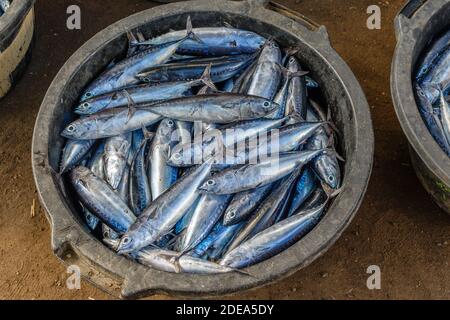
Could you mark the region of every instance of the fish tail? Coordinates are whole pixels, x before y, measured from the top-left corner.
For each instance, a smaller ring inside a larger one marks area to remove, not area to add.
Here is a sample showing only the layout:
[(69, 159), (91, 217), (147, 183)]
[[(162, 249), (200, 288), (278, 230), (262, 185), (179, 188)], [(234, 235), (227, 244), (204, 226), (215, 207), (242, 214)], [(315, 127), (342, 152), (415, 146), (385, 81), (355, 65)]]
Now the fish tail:
[(191, 17), (189, 16), (188, 15), (186, 26), (186, 30), (187, 34), (185, 40), (188, 39), (190, 39), (196, 42), (203, 44), (204, 42), (194, 33), (192, 25)]
[(218, 91), (217, 87), (216, 87), (211, 78), (211, 74), (212, 64), (211, 62), (205, 69), (200, 79), (193, 81), (196, 83), (200, 83), (215, 91)]

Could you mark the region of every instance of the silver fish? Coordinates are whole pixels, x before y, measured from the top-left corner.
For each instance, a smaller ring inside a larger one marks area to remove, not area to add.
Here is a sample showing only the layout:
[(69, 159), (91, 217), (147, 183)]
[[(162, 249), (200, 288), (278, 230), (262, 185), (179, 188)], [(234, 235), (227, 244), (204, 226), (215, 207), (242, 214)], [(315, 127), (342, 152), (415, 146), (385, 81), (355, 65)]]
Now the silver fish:
[(276, 255), (295, 243), (313, 229), (320, 219), (327, 203), (326, 202), (313, 209), (300, 212), (295, 215), (280, 222), (266, 229), (240, 245), (224, 256), (220, 262), (220, 265), (236, 268), (244, 268), (253, 265)]
[(190, 18), (188, 18), (187, 27), (186, 29), (187, 35), (173, 42), (168, 42), (149, 47), (119, 62), (96, 78), (87, 88), (81, 99), (83, 101), (99, 95), (119, 90), (139, 83), (139, 80), (135, 76), (146, 69), (165, 63), (177, 50), (182, 43), (189, 39), (198, 40), (194, 33), (193, 34)]
[[(177, 53), (183, 55), (206, 56), (221, 56), (239, 54), (248, 54), (256, 52), (264, 43), (265, 39), (254, 32), (232, 28), (218, 27), (207, 27), (203, 28), (195, 28), (191, 31), (197, 36), (200, 41), (185, 40), (177, 49)], [(143, 42), (136, 43), (136, 45), (157, 45), (169, 42), (178, 41), (185, 35), (185, 31), (182, 30), (178, 31), (173, 31)]]
[(60, 167), (60, 172), (61, 174), (65, 172), (78, 164), (89, 152), (91, 148), (95, 142), (95, 140), (81, 140), (83, 141), (75, 140), (68, 140), (63, 150), (61, 162)]
[[(307, 90), (306, 81), (304, 77), (294, 77), (291, 81), (289, 85), (287, 101), (286, 108), (286, 115), (292, 114), (294, 113), (298, 115), (304, 120), (306, 120), (307, 112)], [(294, 72), (302, 71), (301, 67), (298, 61), (295, 57), (290, 57), (287, 67), (289, 71)]]
[[(227, 151), (226, 148), (230, 148), (236, 143), (242, 142), (248, 138), (255, 137), (260, 134), (264, 134), (272, 129), (280, 127), (287, 119), (276, 119), (272, 120), (266, 119), (259, 119), (250, 121), (242, 122), (228, 126), (226, 126), (216, 129), (210, 127), (202, 129), (202, 134), (194, 136), (192, 143), (186, 144), (178, 144), (172, 151), (168, 163), (173, 166), (180, 167), (189, 166), (199, 161), (207, 159), (214, 154), (220, 151)], [(199, 129), (194, 129), (194, 134)]]
[(178, 170), (166, 163), (169, 158), (170, 150), (176, 142), (176, 123), (171, 119), (163, 119), (159, 125), (154, 138), (150, 146), (150, 149), (148, 155), (148, 162), (150, 166), (150, 182), (152, 197), (153, 201), (156, 199), (175, 183), (178, 177)]
[(253, 190), (246, 191), (236, 194), (233, 198), (224, 215), (223, 224), (227, 226), (233, 225), (242, 221), (249, 217), (249, 216), (255, 212), (254, 210), (269, 193), (273, 187), (272, 183), (267, 185)]
[(194, 122), (195, 121), (202, 121), (208, 123), (228, 124), (227, 123), (256, 119), (263, 117), (275, 111), (279, 106), (269, 100), (260, 97), (228, 93), (222, 93), (220, 94), (210, 94), (179, 98), (166, 101), (148, 106), (141, 106), (146, 110), (153, 112), (162, 116), (177, 120)]
[(421, 86), (428, 100), (433, 104), (439, 99), (439, 87), (445, 92), (450, 86), (450, 47), (448, 47), (436, 63), (429, 72), (424, 78)]
[(195, 202), (199, 196), (198, 188), (210, 172), (212, 165), (209, 161), (192, 170), (189, 174), (183, 176), (170, 188), (151, 203), (149, 207), (145, 209), (136, 222), (126, 233), (122, 238), (119, 247), (119, 254), (136, 251), (150, 245), (171, 231), (177, 223)]
[(448, 143), (450, 146), (450, 107), (444, 96), (443, 92), (440, 90), (440, 103), (441, 117), (441, 121), (444, 133)]
[(140, 129), (143, 127), (147, 127), (161, 120), (162, 117), (146, 109), (136, 109), (132, 107), (123, 107), (108, 109), (87, 117), (78, 119), (67, 126), (61, 134), (64, 137), (77, 140), (98, 139), (112, 137)]
[(87, 167), (75, 167), (70, 173), (70, 180), (79, 196), (84, 207), (94, 214), (117, 233), (123, 233), (134, 223), (136, 219), (133, 213), (116, 192), (112, 190), (108, 184), (94, 175)]
[(271, 100), (274, 98), (278, 90), (282, 79), (281, 62), (281, 51), (277, 43), (273, 41), (268, 41), (264, 47), (259, 58), (258, 63), (248, 90), (246, 94), (262, 97)]
[(138, 262), (149, 267), (162, 271), (173, 273), (209, 274), (213, 274), (226, 273), (235, 271), (234, 269), (222, 266), (218, 264), (200, 259), (185, 255), (180, 257), (178, 252), (159, 249), (143, 249), (134, 254), (133, 255)]
[(132, 135), (131, 133), (127, 133), (119, 136), (108, 138), (105, 143), (104, 164), (104, 171), (107, 182), (109, 183), (114, 190), (117, 189), (124, 173), (127, 163), (127, 161), (131, 145)]
[(129, 186), (129, 191), (131, 206), (137, 216), (149, 205), (152, 199), (151, 190), (149, 182), (147, 175), (146, 160), (145, 154), (148, 142), (152, 139), (153, 135), (143, 129), (145, 133), (144, 134), (144, 139), (137, 141), (135, 142), (140, 142), (136, 150), (132, 163), (130, 172), (130, 176), (131, 180)]
[(318, 156), (327, 152), (327, 150), (320, 150), (316, 151), (309, 151), (285, 153), (278, 156), (274, 156), (268, 159), (255, 164), (244, 165), (237, 168), (232, 167), (221, 172), (209, 178), (199, 189), (203, 192), (217, 194), (232, 194), (261, 187), (281, 179), (294, 171), (298, 167), (306, 164)]
[(195, 210), (186, 229), (181, 238), (181, 243), (179, 250), (183, 253), (192, 249), (202, 241), (210, 232), (214, 226), (221, 217), (231, 199), (231, 195), (213, 195), (203, 194), (200, 198)]
[(285, 211), (290, 203), (290, 194), (295, 182), (301, 173), (301, 167), (284, 180), (280, 182), (278, 186), (274, 190), (262, 203), (246, 225), (242, 230), (235, 238), (228, 248), (229, 253), (246, 240), (251, 238), (255, 235), (271, 226), (278, 221), (280, 217), (284, 216)]

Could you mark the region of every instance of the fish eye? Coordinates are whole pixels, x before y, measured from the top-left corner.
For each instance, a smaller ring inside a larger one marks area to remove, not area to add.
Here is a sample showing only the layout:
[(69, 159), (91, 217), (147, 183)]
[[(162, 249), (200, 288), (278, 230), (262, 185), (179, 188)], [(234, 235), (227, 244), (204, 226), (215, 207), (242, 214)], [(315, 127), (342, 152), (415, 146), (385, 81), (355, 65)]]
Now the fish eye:
[(90, 96), (91, 98), (93, 94), (91, 92), (87, 92), (86, 91), (85, 96), (89, 98)]
[(143, 80), (145, 82), (150, 82), (150, 79), (148, 77), (144, 77)]
[(215, 185), (215, 181), (213, 180), (208, 180), (207, 183), (208, 186), (212, 186)]
[(173, 155), (174, 159), (178, 160), (181, 159), (181, 154), (180, 153), (176, 153), (174, 154)]
[(294, 63), (295, 62), (295, 58), (293, 57), (291, 57), (289, 61), (290, 63)]
[(334, 177), (330, 175), (328, 178), (330, 182), (333, 182), (334, 181)]
[(168, 120), (167, 123), (169, 126), (173, 126), (174, 124), (175, 123), (171, 120)]
[(229, 212), (229, 216), (230, 218), (234, 218), (236, 215), (236, 214), (235, 210), (230, 210)]
[(67, 130), (71, 132), (75, 130), (75, 127), (73, 125), (69, 125), (67, 128)]
[(125, 245), (129, 244), (131, 241), (132, 240), (128, 237), (124, 237), (122, 240), (122, 243)]
[(264, 102), (263, 106), (267, 108), (268, 106), (269, 108), (270, 104), (267, 100), (266, 102)]
[(109, 236), (109, 231), (105, 230), (103, 233), (104, 238), (109, 238), (110, 234)]
[(86, 109), (88, 108), (90, 104), (86, 102), (82, 104), (82, 107)]

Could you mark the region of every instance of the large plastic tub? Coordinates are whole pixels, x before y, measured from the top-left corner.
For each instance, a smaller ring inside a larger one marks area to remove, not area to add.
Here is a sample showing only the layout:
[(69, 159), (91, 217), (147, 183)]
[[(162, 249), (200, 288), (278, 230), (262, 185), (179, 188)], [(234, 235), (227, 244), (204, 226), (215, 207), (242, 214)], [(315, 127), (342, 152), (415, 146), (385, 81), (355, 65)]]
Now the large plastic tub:
[(421, 116), (415, 98), (412, 81), (420, 56), (433, 40), (444, 31), (450, 29), (450, 0), (437, 0), (419, 1), (415, 0), (407, 3), (396, 18), (395, 22), (397, 45), (392, 65), (391, 78), (391, 88), (395, 109), (402, 128), (409, 142), (411, 159), (418, 178), (437, 204), (450, 215), (450, 159), (433, 138)]
[(0, 98), (4, 97), (23, 74), (26, 66), (31, 57), (33, 34), (34, 36), (34, 0), (16, 0), (12, 2), (10, 7), (5, 14), (0, 17)]
[[(331, 47), (326, 30), (278, 6), (262, 1), (251, 0), (239, 2), (225, 1), (192, 1), (169, 4), (138, 13), (116, 23), (99, 33), (79, 49), (66, 63), (55, 78), (44, 99), (36, 123), (33, 141), (33, 168), (40, 199), (48, 215), (52, 231), (52, 247), (56, 255), (66, 263), (79, 265), (84, 277), (106, 291), (124, 298), (142, 297), (158, 293), (164, 293), (191, 296), (224, 294), (261, 286), (291, 274), (308, 265), (333, 245), (351, 221), (359, 207), (367, 187), (372, 167), (374, 142), (372, 127), (368, 104), (361, 88), (350, 69)], [(238, 28), (251, 30), (267, 37), (273, 37), (283, 46), (297, 46), (301, 49), (297, 56), (323, 88), (324, 99), (332, 109), (333, 116), (341, 134), (340, 151), (346, 159), (342, 191), (332, 204), (326, 215), (314, 230), (299, 242), (275, 257), (247, 269), (255, 278), (235, 273), (218, 275), (171, 274), (145, 267), (116, 254), (105, 246), (92, 235), (75, 209), (75, 202), (65, 182), (60, 179), (56, 173), (61, 151), (66, 141), (59, 134), (72, 117), (72, 109), (82, 90), (108, 63), (112, 58), (127, 49), (126, 31), (139, 29), (148, 37), (167, 32), (171, 29), (184, 29), (186, 20), (190, 14), (194, 27), (211, 26), (222, 26), (227, 22)]]

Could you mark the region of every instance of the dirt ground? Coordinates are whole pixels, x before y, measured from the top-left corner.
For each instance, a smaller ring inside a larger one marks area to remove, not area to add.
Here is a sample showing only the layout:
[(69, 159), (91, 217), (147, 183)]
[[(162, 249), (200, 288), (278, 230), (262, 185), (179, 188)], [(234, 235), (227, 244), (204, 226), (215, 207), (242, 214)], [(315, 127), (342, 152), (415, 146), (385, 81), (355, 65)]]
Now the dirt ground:
[[(307, 268), (284, 280), (264, 288), (227, 297), (255, 299), (450, 299), (449, 247), (450, 217), (441, 212), (432, 202), (418, 181), (410, 164), (406, 140), (401, 131), (393, 109), (389, 86), (390, 66), (395, 44), (392, 21), (404, 1), (341, 0), (295, 1), (279, 1), (327, 27), (334, 47), (348, 63), (362, 84), (371, 107), (376, 137), (376, 148), (374, 169), (369, 188), (362, 206), (352, 224), (336, 244), (329, 251)], [(31, 141), (35, 118), (49, 84), (68, 57), (93, 35), (112, 23), (135, 12), (154, 6), (152, 2), (141, 0), (119, 0), (85, 1), (65, 0), (52, 1), (36, 0), (36, 39), (33, 58), (25, 75), (11, 93), (1, 101), (0, 134), (0, 179), (2, 186), (0, 193), (0, 299), (109, 299), (108, 295), (83, 281), (81, 290), (68, 290), (65, 285), (67, 276), (65, 267), (53, 256), (50, 247), (50, 229), (43, 211), (39, 206), (30, 163)], [(79, 32), (66, 30), (66, 8), (72, 4), (80, 5), (82, 12), (82, 28)], [(380, 5), (382, 12), (382, 29), (373, 31), (366, 28), (366, 8), (373, 4)], [(366, 288), (366, 268), (371, 265), (379, 265), (382, 271), (382, 289), (371, 291)], [(37, 208), (34, 218), (29, 211), (34, 200)]]

